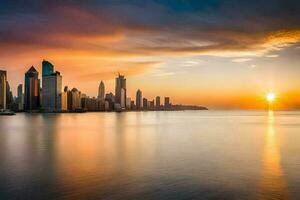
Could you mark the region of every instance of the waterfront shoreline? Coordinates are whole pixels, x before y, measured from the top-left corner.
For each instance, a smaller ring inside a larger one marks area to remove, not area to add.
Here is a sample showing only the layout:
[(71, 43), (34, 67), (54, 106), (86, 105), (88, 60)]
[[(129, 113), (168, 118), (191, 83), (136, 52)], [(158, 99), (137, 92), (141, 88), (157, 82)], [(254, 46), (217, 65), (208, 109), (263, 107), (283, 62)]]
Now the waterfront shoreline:
[(205, 108), (193, 109), (183, 109), (165, 110), (130, 110), (114, 111), (116, 110), (108, 111), (68, 111), (54, 112), (36, 111), (30, 111), (32, 112), (24, 111), (20, 111), (14, 113), (16, 114), (20, 113), (37, 114), (70, 114), (79, 113), (77, 114), (84, 113), (119, 113), (136, 112), (161, 112), (166, 111), (164, 112), (181, 111), (205, 111), (209, 110), (208, 108), (204, 107)]

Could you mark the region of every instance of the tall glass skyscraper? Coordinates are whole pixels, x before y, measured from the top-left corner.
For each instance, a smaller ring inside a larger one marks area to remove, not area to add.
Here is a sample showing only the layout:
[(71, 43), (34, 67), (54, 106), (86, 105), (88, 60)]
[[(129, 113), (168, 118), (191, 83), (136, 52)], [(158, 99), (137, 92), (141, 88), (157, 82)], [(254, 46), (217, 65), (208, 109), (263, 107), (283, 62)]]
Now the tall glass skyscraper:
[(104, 100), (105, 96), (105, 86), (103, 81), (101, 81), (98, 89), (98, 99), (103, 100)]
[(156, 98), (155, 105), (158, 110), (160, 107), (160, 96), (156, 96)]
[(52, 64), (49, 62), (45, 60), (43, 60), (42, 63), (42, 77), (50, 75), (54, 72), (54, 68), (53, 64)]
[(165, 97), (164, 100), (164, 108), (167, 109), (170, 107), (170, 98), (169, 97)]
[(7, 80), (7, 75), (6, 71), (0, 70), (0, 109), (6, 109), (6, 98), (7, 94), (5, 93), (7, 93), (6, 88), (7, 88), (6, 84)]
[(23, 110), (24, 108), (24, 99), (23, 88), (23, 84), (19, 84), (17, 90), (17, 96), (18, 110)]
[(137, 109), (141, 109), (142, 107), (142, 91), (138, 89), (136, 93), (136, 107)]
[(125, 108), (126, 104), (126, 81), (125, 77), (119, 74), (117, 78), (116, 79), (115, 96), (115, 103), (120, 105), (122, 107), (120, 108)]
[(75, 88), (74, 87), (71, 91), (71, 97), (72, 103), (71, 101), (72, 105), (71, 110), (74, 111), (81, 109), (81, 93)]
[(39, 83), (38, 74), (37, 70), (32, 66), (25, 74), (25, 110), (30, 111), (34, 110), (38, 110), (40, 106), (40, 87)]
[(62, 83), (62, 77), (59, 72), (54, 72), (54, 65), (49, 62), (45, 60), (43, 60), (42, 65), (42, 69), (43, 73), (42, 80), (43, 95), (42, 100), (42, 107), (44, 111), (52, 112), (61, 110), (61, 103)]
[(55, 72), (50, 75), (44, 76), (43, 79), (43, 95), (42, 102), (43, 100), (42, 107), (45, 112), (46, 111), (51, 112), (60, 111), (61, 109), (61, 103), (62, 83), (62, 77), (59, 72)]
[(8, 109), (12, 109), (13, 103), (14, 99), (13, 101), (13, 95), (8, 81), (6, 81), (6, 108)]

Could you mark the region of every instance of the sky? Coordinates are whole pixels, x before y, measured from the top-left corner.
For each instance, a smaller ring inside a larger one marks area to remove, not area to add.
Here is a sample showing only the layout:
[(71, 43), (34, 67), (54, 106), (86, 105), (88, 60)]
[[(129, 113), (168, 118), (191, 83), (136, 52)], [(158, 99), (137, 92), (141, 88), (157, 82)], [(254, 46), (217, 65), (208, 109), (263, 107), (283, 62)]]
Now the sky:
[(274, 92), (277, 96), (276, 105), (277, 109), (296, 109), (300, 108), (300, 7), (300, 1), (288, 0), (253, 0), (249, 1), (233, 0), (92, 0), (79, 1), (31, 0), (26, 1), (8, 0), (0, 0), (0, 69), (7, 70), (9, 82), (15, 94), (17, 85), (24, 82), (24, 74), (33, 64), (41, 73), (41, 63), (44, 58), (55, 65), (55, 70), (60, 71), (63, 77), (63, 85), (76, 88), (90, 96), (97, 96), (98, 85), (103, 79), (108, 91), (114, 91), (114, 79), (119, 72), (127, 77), (127, 94), (135, 99), (136, 89), (142, 89), (143, 95), (151, 99), (157, 96), (170, 96), (172, 103), (203, 105), (213, 109), (262, 109), (266, 107), (265, 95), (269, 92)]

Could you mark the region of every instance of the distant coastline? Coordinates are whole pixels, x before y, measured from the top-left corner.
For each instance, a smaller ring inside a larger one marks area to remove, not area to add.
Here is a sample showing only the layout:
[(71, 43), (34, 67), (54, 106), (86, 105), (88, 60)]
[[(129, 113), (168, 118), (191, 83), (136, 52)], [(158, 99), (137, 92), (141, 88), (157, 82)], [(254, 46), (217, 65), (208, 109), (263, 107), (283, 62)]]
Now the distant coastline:
[(206, 107), (202, 106), (198, 106), (180, 105), (174, 105), (173, 108), (167, 109), (153, 109), (131, 110), (126, 110), (126, 109), (118, 111), (114, 110), (107, 111), (91, 110), (86, 110), (68, 111), (54, 111), (52, 112), (39, 110), (25, 111), (17, 111), (14, 113), (27, 113), (48, 114), (53, 113), (57, 114), (61, 114), (70, 113), (70, 114), (75, 113), (110, 113), (114, 112), (118, 113), (123, 112), (163, 112), (176, 111), (180, 111), (199, 110), (197, 111), (206, 110), (210, 110)]

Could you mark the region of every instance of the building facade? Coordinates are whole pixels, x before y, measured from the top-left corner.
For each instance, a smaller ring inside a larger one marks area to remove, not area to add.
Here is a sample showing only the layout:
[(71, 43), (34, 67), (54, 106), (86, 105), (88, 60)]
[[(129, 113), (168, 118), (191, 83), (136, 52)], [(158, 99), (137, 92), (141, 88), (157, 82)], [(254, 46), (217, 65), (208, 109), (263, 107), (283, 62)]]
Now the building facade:
[(156, 96), (155, 103), (156, 110), (157, 109), (159, 109), (161, 104), (160, 101), (160, 96)]
[(125, 108), (126, 104), (126, 81), (125, 77), (119, 74), (117, 78), (116, 77), (115, 94), (115, 104), (120, 104), (121, 108)]
[(103, 81), (101, 81), (98, 89), (98, 99), (103, 100), (104, 100), (105, 96), (105, 86)]
[(131, 108), (132, 110), (131, 105), (131, 98), (127, 97), (126, 102), (126, 109), (130, 110)]
[(136, 93), (136, 109), (139, 109), (137, 110), (142, 109), (142, 91), (138, 89)]
[(62, 103), (61, 99), (62, 89), (62, 77), (59, 72), (56, 72), (46, 76), (43, 76), (43, 95), (42, 102), (43, 110), (46, 111), (52, 112), (57, 111), (61, 111)]
[(169, 97), (165, 97), (164, 100), (164, 108), (166, 109), (170, 108), (170, 98)]
[(6, 91), (7, 93), (6, 89), (7, 75), (6, 71), (0, 70), (0, 110), (3, 109), (5, 110), (6, 108), (6, 94), (7, 96)]
[(52, 64), (49, 62), (45, 60), (43, 60), (42, 63), (42, 77), (51, 75), (54, 71), (54, 67), (53, 64)]
[(81, 93), (75, 88), (74, 87), (71, 91), (71, 108), (70, 110), (72, 111), (81, 110)]
[(20, 111), (24, 110), (24, 97), (23, 88), (23, 84), (19, 84), (17, 88), (17, 98), (18, 110)]
[(40, 82), (38, 78), (38, 74), (39, 74), (36, 69), (32, 66), (25, 74), (25, 96), (24, 100), (25, 106), (25, 110), (28, 111), (38, 110), (40, 107), (40, 86), (39, 84)]
[(143, 109), (146, 110), (147, 110), (148, 106), (148, 100), (145, 98), (143, 98)]
[(122, 88), (121, 91), (121, 99), (120, 104), (121, 108), (126, 108), (126, 101), (127, 97), (126, 96), (126, 92), (124, 88)]
[(68, 90), (66, 86), (64, 90), (61, 94), (61, 111), (68, 111)]
[(62, 77), (59, 72), (54, 72), (54, 65), (49, 62), (45, 60), (43, 60), (42, 65), (42, 107), (44, 111), (50, 112), (61, 111), (62, 107)]
[(149, 105), (148, 109), (154, 110), (155, 108), (155, 103), (154, 99), (151, 101), (149, 101)]
[(115, 99), (115, 95), (114, 97), (113, 93), (109, 93), (105, 95), (105, 110), (108, 111), (112, 111), (114, 109)]
[(14, 100), (12, 92), (8, 81), (6, 81), (6, 108), (9, 109), (13, 109)]

